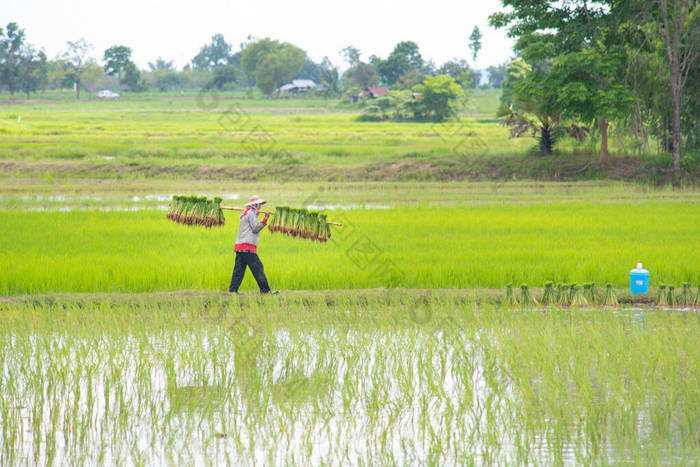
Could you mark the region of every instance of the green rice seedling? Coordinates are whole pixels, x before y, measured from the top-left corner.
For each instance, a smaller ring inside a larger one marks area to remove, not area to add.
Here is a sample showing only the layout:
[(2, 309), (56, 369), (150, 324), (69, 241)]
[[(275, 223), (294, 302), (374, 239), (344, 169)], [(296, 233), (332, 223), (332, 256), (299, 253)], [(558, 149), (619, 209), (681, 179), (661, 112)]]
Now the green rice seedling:
[(506, 285), (506, 290), (505, 294), (504, 303), (507, 306), (515, 306), (519, 303), (516, 297), (513, 292), (513, 288), (511, 283)]
[(560, 284), (558, 288), (558, 297), (557, 301), (559, 305), (564, 306), (568, 306), (570, 303), (570, 289), (568, 284)]
[(276, 208), (275, 207), (275, 212), (272, 217), (272, 221), (270, 225), (270, 233), (279, 232), (285, 234), (289, 233), (288, 228), (290, 209), (288, 206), (281, 206)]
[(619, 304), (618, 300), (613, 288), (612, 284), (608, 283), (606, 286), (604, 297), (604, 301), (603, 301), (605, 306), (618, 306)]
[(583, 295), (590, 304), (590, 299), (589, 299), (591, 284), (589, 283), (584, 283), (582, 287)]
[(683, 287), (681, 292), (678, 298), (678, 304), (682, 306), (692, 306), (694, 303), (694, 298), (690, 287), (690, 283), (686, 282), (687, 283), (683, 283)]
[(331, 236), (330, 225), (328, 224), (327, 215), (323, 214), (319, 214), (319, 241), (324, 243), (328, 241)]
[(595, 283), (592, 282), (588, 284), (587, 294), (585, 295), (590, 304), (595, 304), (600, 302), (600, 296), (597, 287), (596, 287)]
[(175, 195), (171, 203), (165, 218), (188, 225), (200, 225), (209, 228), (213, 226), (222, 226), (226, 223), (221, 206), (222, 198), (216, 196), (212, 201), (204, 197), (190, 196), (188, 197)]
[(330, 238), (330, 228), (327, 220), (327, 216), (316, 211), (308, 211), (305, 209), (290, 208), (286, 206), (281, 206), (276, 208), (271, 220), (268, 224), (268, 228), (271, 233), (280, 232), (284, 234), (314, 241), (325, 242)]
[(541, 301), (542, 305), (552, 305), (556, 303), (556, 293), (553, 286), (553, 282), (550, 281), (545, 284), (543, 295)]
[(556, 303), (558, 304), (562, 297), (562, 295), (564, 292), (564, 284), (559, 283), (559, 284), (556, 285), (555, 291)]
[(667, 289), (666, 284), (661, 283), (663, 284), (660, 284), (658, 290), (657, 289), (656, 304), (658, 306), (665, 306), (668, 304), (667, 295)]
[(575, 284), (571, 284), (571, 305), (576, 307), (583, 306), (587, 306), (589, 303), (585, 296), (583, 294), (582, 289)]
[(520, 286), (521, 291), (521, 295), (520, 299), (521, 305), (526, 306), (537, 306), (538, 302), (534, 295), (530, 294), (528, 286), (525, 283)]
[(214, 205), (215, 217), (217, 225), (222, 226), (225, 224), (225, 217), (221, 208), (221, 204), (223, 200), (221, 197), (215, 197), (214, 200)]
[[(590, 252), (591, 259), (580, 255), (573, 247), (547, 255), (547, 244), (565, 232), (556, 226), (570, 223), (569, 207), (561, 206), (546, 213), (534, 208), (509, 206), (446, 207), (443, 212), (411, 206), (388, 210), (350, 209), (341, 214), (348, 222), (337, 233), (355, 232), (350, 236), (343, 235), (321, 252), (307, 249), (311, 243), (294, 245), (281, 235), (263, 234), (261, 256), (277, 288), (292, 290), (386, 287), (386, 277), (357, 267), (346, 253), (365, 234), (382, 251), (379, 261), (391, 260), (402, 274), (396, 287), (415, 288), (503, 288), (506, 282), (543, 284), (552, 277), (575, 277), (578, 273), (590, 276), (597, 274), (596, 283), (611, 283), (617, 288), (623, 287), (623, 282), (608, 259), (613, 250), (599, 249)], [(226, 211), (226, 226), (236, 221), (232, 228), (210, 228), (206, 236), (194, 229), (174, 228), (164, 229), (165, 210), (104, 212), (98, 211), (44, 212), (0, 209), (0, 296), (53, 291), (69, 292), (199, 290), (218, 290), (231, 260), (225, 253), (231, 249), (239, 215)], [(700, 248), (700, 229), (682, 238), (685, 250), (673, 244), (666, 251), (668, 258), (656, 257), (655, 263), (669, 265), (657, 273), (663, 280), (697, 283), (698, 271), (686, 251)], [(548, 216), (556, 220), (556, 224), (535, 242), (528, 228)], [(464, 225), (484, 225), (467, 243), (463, 243)], [(687, 219), (677, 212), (671, 217), (660, 217), (659, 228), (672, 224), (671, 218)], [(489, 218), (508, 228), (509, 236), (490, 225)], [(532, 251), (526, 254), (515, 247), (532, 240)], [(584, 232), (593, 237), (602, 229), (596, 222)], [(535, 257), (542, 261), (538, 268), (526, 268)], [(591, 221), (596, 213), (577, 205)], [(628, 247), (623, 234), (613, 242)], [(685, 210), (700, 213), (700, 202)], [(256, 285), (246, 277), (242, 290)], [(660, 241), (656, 231), (649, 231), (652, 241)], [(586, 240), (576, 232), (573, 243)], [(676, 204), (668, 204), (664, 209), (673, 213)], [(617, 211), (606, 211), (612, 218)], [(655, 298), (655, 285), (650, 294)], [(456, 265), (469, 264), (468, 269)]]
[(675, 294), (675, 286), (671, 285), (668, 286), (667, 298), (667, 302), (668, 306), (675, 306), (677, 303), (677, 298)]
[(695, 307), (700, 306), (700, 286), (699, 284), (694, 300), (694, 305), (697, 306)]

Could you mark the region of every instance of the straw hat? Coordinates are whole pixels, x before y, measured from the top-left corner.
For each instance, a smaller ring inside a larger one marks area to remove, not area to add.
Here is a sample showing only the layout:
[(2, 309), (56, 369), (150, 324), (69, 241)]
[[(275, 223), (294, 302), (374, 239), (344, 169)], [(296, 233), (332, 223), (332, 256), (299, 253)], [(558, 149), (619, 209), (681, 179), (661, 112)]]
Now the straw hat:
[(257, 204), (261, 205), (266, 203), (267, 201), (262, 199), (256, 195), (252, 195), (248, 203), (245, 204), (246, 207), (249, 207), (253, 205)]

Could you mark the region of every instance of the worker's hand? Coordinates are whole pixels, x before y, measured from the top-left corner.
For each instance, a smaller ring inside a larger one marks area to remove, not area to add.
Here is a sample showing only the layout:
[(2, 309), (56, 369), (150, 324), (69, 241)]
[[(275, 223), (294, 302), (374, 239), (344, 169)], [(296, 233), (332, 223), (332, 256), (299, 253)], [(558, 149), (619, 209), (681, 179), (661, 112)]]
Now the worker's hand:
[(266, 219), (267, 218), (271, 215), (271, 211), (265, 210), (267, 211), (263, 211), (265, 215)]

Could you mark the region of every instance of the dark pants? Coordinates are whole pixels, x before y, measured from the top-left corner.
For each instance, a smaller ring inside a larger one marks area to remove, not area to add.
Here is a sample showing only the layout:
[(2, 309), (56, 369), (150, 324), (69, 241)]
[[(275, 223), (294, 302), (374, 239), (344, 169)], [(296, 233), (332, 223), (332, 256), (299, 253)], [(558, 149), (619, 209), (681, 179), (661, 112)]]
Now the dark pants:
[(229, 288), (229, 292), (237, 292), (245, 274), (246, 266), (249, 267), (262, 293), (270, 292), (270, 290), (267, 279), (265, 275), (263, 265), (256, 253), (248, 252), (236, 252), (235, 263)]

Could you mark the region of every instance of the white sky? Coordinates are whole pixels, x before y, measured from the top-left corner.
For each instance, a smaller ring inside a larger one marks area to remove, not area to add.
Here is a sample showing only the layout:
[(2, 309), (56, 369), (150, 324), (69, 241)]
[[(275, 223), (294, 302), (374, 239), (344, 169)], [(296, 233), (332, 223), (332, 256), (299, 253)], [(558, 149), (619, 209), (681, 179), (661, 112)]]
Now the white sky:
[(412, 40), (417, 43), (424, 59), (432, 59), (439, 65), (453, 57), (464, 58), (473, 66), (467, 39), (476, 24), (482, 32), (482, 46), (475, 67), (481, 69), (504, 62), (512, 56), (512, 40), (505, 38), (505, 30), (494, 30), (488, 26), (488, 15), (502, 8), (498, 0), (445, 0), (392, 2), (375, 0), (357, 0), (353, 2), (334, 2), (330, 0), (247, 0), (201, 0), (186, 2), (158, 0), (123, 0), (116, 2), (102, 2), (98, 0), (2, 0), (1, 27), (14, 20), (24, 29), (28, 41), (45, 50), (51, 59), (65, 48), (66, 41), (73, 41), (83, 37), (94, 46), (92, 55), (100, 60), (104, 50), (111, 45), (126, 45), (133, 49), (132, 59), (142, 68), (158, 57), (173, 61), (179, 69), (194, 57), (204, 43), (208, 43), (214, 33), (222, 33), (235, 52), (248, 35), (271, 38), (291, 42), (305, 50), (311, 59), (318, 62), (325, 56), (344, 69), (339, 50), (348, 45), (359, 48), (365, 61), (373, 54), (385, 58), (399, 41)]

